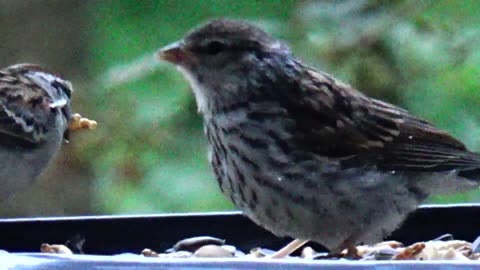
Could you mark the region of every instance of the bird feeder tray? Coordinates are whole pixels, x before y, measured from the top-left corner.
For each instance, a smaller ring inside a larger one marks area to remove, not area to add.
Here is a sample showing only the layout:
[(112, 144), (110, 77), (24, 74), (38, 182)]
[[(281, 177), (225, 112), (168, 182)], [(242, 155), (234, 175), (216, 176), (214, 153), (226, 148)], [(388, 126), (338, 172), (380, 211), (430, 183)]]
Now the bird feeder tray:
[[(0, 268), (17, 269), (85, 269), (93, 268), (130, 269), (165, 269), (169, 268), (182, 269), (300, 269), (398, 269), (477, 269), (480, 265), (480, 261), (377, 261), (331, 260), (226, 258), (147, 258), (138, 254), (145, 248), (162, 251), (172, 247), (179, 240), (190, 237), (204, 235), (225, 239), (226, 243), (246, 252), (255, 247), (261, 247), (277, 250), (287, 243), (290, 239), (276, 237), (255, 224), (239, 212), (214, 212), (205, 213), (114, 216), (96, 216), (45, 218), (0, 219), (0, 248), (6, 252), (0, 252)], [(480, 234), (480, 204), (463, 204), (459, 205), (425, 205), (410, 215), (404, 224), (388, 238), (408, 245), (420, 241), (428, 241), (444, 234), (452, 234), (454, 238), (473, 242)], [(42, 243), (58, 244), (76, 238), (80, 238), (85, 240), (82, 250), (84, 254), (52, 254), (40, 253), (39, 249)], [(313, 243), (308, 245), (321, 252), (322, 247)]]

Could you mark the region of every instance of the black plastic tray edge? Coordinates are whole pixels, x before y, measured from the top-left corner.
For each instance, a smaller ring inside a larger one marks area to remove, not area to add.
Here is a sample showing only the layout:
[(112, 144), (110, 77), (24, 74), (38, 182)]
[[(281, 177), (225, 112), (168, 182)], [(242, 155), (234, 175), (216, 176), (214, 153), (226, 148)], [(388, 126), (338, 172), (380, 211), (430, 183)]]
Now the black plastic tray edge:
[[(88, 254), (101, 254), (106, 255), (130, 252), (138, 254), (143, 248), (150, 248), (155, 250), (162, 251), (170, 247), (177, 241), (184, 238), (201, 235), (209, 235), (227, 239), (227, 244), (231, 244), (244, 251), (259, 246), (278, 249), (290, 240), (278, 238), (256, 225), (238, 212), (210, 212), (208, 213), (190, 213), (143, 215), (97, 216), (0, 219), (0, 230), (3, 234), (0, 238), (0, 248), (13, 252), (35, 252), (43, 242), (52, 243), (63, 243), (67, 240), (78, 235), (86, 240), (84, 251)], [(409, 244), (418, 241), (430, 240), (442, 234), (451, 233), (457, 239), (472, 241), (480, 234), (480, 204), (455, 204), (453, 205), (426, 205), (421, 207), (411, 215), (407, 220), (390, 238)], [(319, 245), (312, 243), (313, 248), (322, 249)]]

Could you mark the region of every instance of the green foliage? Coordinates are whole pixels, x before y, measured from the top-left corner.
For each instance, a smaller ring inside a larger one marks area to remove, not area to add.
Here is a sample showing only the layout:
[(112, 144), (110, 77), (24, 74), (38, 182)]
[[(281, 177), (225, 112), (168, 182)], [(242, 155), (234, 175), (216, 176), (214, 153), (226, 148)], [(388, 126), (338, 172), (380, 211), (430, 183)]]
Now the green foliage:
[[(198, 211), (232, 209), (232, 205), (221, 195), (206, 159), (206, 142), (203, 137), (201, 119), (197, 114), (193, 98), (183, 77), (171, 66), (155, 66), (148, 61), (156, 49), (180, 38), (187, 30), (210, 18), (225, 17), (248, 19), (260, 24), (276, 36), (287, 40), (296, 54), (306, 62), (333, 74), (369, 94), (400, 105), (450, 131), (474, 150), (479, 150), (480, 58), (478, 37), (480, 33), (480, 1), (369, 1), (365, 0), (335, 1), (150, 1), (123, 0), (91, 2), (88, 9), (94, 30), (90, 47), (92, 74), (109, 74), (111, 80), (104, 80), (107, 75), (97, 78), (103, 87), (95, 91), (90, 98), (95, 101), (95, 113), (102, 125), (98, 132), (98, 141), (88, 154), (94, 167), (96, 200), (101, 212), (116, 213)], [(472, 201), (480, 199), (477, 191), (461, 197), (439, 197), (435, 202)], [(126, 70), (128, 74), (136, 74), (133, 67), (140, 67), (143, 72), (119, 83), (117, 76)]]

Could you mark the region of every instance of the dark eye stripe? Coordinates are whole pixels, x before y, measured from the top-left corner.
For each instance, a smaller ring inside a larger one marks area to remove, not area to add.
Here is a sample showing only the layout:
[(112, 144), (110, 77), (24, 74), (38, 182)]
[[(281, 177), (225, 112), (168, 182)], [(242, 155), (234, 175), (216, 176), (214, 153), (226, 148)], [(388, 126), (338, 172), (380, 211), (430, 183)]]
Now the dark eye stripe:
[(209, 42), (204, 42), (193, 47), (192, 50), (199, 53), (208, 54), (212, 55), (217, 54), (228, 49), (232, 49), (226, 44), (222, 42), (218, 41), (207, 41)]
[(260, 50), (261, 46), (258, 42), (254, 41), (247, 41), (229, 42), (227, 43), (222, 41), (214, 40), (205, 41), (195, 45), (196, 46), (191, 46), (191, 51), (201, 53), (214, 55), (227, 50), (232, 52), (237, 51), (253, 51)]
[(63, 84), (56, 80), (52, 82), (52, 86), (57, 90), (57, 94), (59, 94), (59, 96), (62, 92), (66, 94), (68, 98), (71, 98), (71, 90)]
[(227, 47), (226, 44), (223, 43), (218, 41), (213, 41), (209, 43), (208, 43), (205, 48), (206, 52), (207, 53), (212, 55), (217, 54), (223, 51), (228, 48)]

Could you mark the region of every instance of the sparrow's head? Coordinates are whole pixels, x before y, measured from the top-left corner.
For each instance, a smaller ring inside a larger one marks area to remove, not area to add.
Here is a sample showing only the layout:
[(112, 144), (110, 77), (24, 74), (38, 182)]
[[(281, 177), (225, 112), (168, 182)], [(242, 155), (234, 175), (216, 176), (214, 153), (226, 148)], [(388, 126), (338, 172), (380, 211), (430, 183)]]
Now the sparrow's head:
[[(215, 99), (221, 96), (238, 100), (237, 97), (247, 95), (243, 91), (249, 87), (245, 85), (268, 71), (275, 62), (286, 62), (279, 58), (290, 56), (290, 50), (285, 44), (277, 40), (267, 33), (254, 25), (241, 21), (217, 19), (195, 29), (189, 33), (181, 40), (164, 47), (157, 52), (157, 58), (174, 64), (182, 71), (190, 82), (195, 93), (199, 108), (202, 112), (208, 102), (215, 103)], [(246, 81), (247, 77), (251, 81)]]
[(159, 59), (170, 62), (186, 69), (192, 69), (199, 65), (210, 70), (218, 70), (227, 68), (240, 62), (251, 62), (253, 58), (262, 57), (266, 54), (277, 53), (285, 53), (289, 51), (286, 45), (275, 39), (267, 33), (254, 25), (241, 21), (220, 19), (211, 21), (187, 34), (185, 38), (160, 49), (157, 55)]
[(29, 79), (35, 84), (39, 87), (43, 89), (51, 99), (50, 107), (54, 108), (58, 107), (62, 107), (69, 103), (73, 91), (73, 87), (70, 81), (64, 79), (62, 75), (48, 70), (43, 67), (34, 64), (24, 63), (10, 66), (6, 69), (12, 74), (22, 75), (17, 77), (19, 78), (24, 77)]
[(43, 140), (48, 132), (56, 130), (57, 127), (60, 132), (67, 132), (68, 123), (71, 118), (71, 95), (73, 91), (72, 84), (61, 75), (34, 64), (17, 64), (8, 67), (0, 71), (0, 100), (1, 108), (17, 122), (27, 133), (32, 134), (32, 141), (36, 141)]

